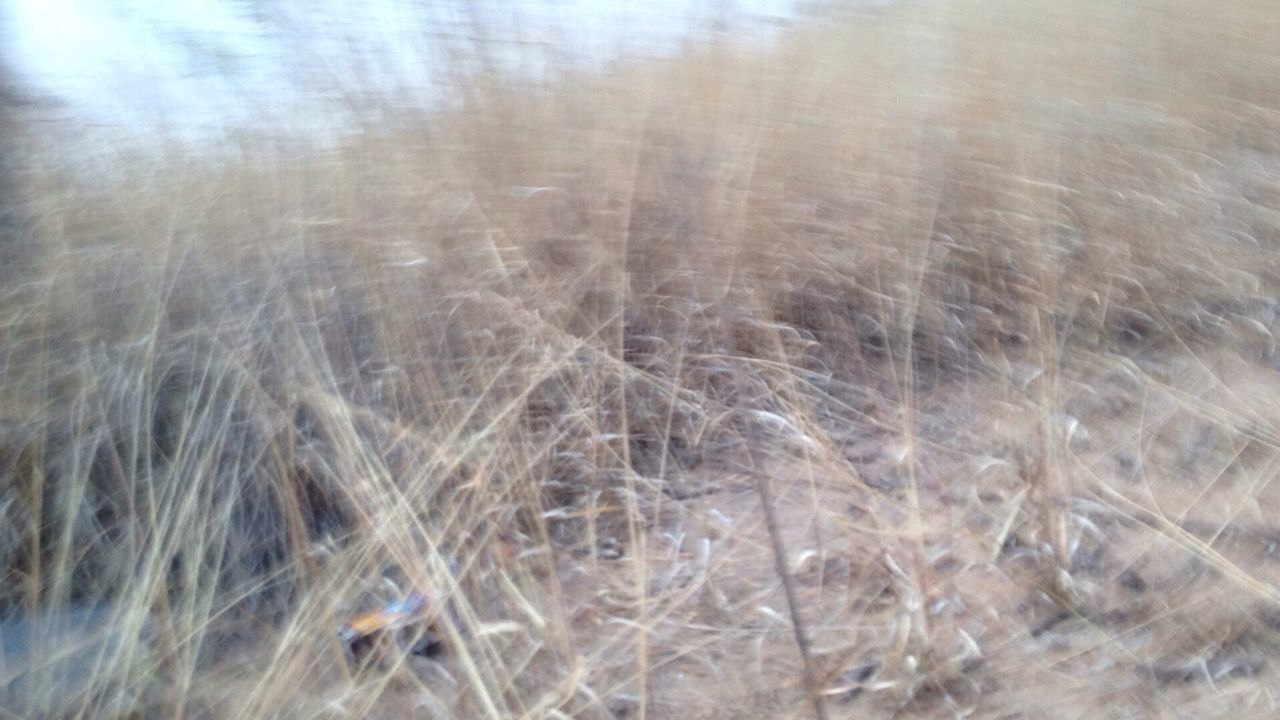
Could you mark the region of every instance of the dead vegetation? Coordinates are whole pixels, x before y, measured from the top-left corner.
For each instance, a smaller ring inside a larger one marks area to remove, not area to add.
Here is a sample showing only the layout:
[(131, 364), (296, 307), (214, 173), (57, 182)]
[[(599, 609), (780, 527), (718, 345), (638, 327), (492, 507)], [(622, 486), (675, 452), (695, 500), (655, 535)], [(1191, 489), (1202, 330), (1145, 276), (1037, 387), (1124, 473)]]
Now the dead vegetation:
[[(1279, 12), (1263, 2), (993, 2), (908, 3), (804, 26), (764, 54), (721, 39), (671, 58), (514, 88), (489, 75), (458, 77), (459, 106), (393, 132), (371, 131), (331, 151), (296, 154), (247, 140), (242, 161), (170, 158), (161, 170), (135, 162), (96, 184), (35, 163), (28, 173), (31, 263), (0, 300), (0, 610), (16, 618), (105, 605), (127, 631), (73, 655), (91, 663), (74, 688), (31, 685), (45, 659), (6, 641), (4, 711), (41, 716), (232, 717), (809, 717), (1268, 717), (1275, 713), (1280, 615), (1275, 475), (1280, 446), (1275, 344), (1280, 226)], [(362, 600), (389, 590), (446, 596), (452, 611), (436, 626), (447, 654), (350, 666), (336, 631)]]

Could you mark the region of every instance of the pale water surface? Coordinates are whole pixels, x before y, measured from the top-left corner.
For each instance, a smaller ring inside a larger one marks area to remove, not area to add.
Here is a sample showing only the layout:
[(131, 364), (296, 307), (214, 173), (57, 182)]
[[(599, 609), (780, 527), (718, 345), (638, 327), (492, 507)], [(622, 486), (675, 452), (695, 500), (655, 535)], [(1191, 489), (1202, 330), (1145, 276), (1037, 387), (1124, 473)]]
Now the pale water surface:
[[(161, 130), (167, 137), (208, 141), (242, 129), (296, 135), (327, 133), (349, 121), (353, 108), (378, 106), (366, 100), (390, 100), (402, 106), (429, 108), (445, 101), (438, 81), (448, 63), (475, 62), (483, 56), (517, 79), (522, 72), (535, 76), (559, 65), (598, 65), (624, 54), (661, 54), (673, 51), (687, 38), (716, 29), (738, 39), (766, 41), (795, 11), (794, 0), (647, 0), (635, 3), (606, 0), (549, 0), (542, 2), (485, 0), (2, 0), (5, 60), (16, 70), (25, 94), (39, 98), (44, 114), (143, 140)], [(475, 38), (483, 38), (484, 53), (476, 52)]]

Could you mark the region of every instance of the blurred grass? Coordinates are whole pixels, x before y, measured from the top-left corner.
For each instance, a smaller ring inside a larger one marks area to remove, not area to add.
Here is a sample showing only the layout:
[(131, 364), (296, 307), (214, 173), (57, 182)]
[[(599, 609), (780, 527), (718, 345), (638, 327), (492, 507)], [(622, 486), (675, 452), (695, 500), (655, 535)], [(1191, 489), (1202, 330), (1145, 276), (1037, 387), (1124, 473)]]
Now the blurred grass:
[[(769, 477), (778, 497), (779, 537), (828, 715), (1266, 716), (1275, 710), (1274, 474), (1280, 419), (1272, 407), (1280, 217), (1279, 11), (1262, 2), (961, 1), (846, 12), (798, 28), (767, 53), (721, 38), (690, 45), (681, 55), (537, 81), (459, 71), (451, 109), (367, 130), (327, 150), (298, 151), (264, 138), (244, 140), (238, 157), (122, 161), (107, 179), (78, 177), (35, 154), (24, 176), (31, 253), (0, 301), (0, 612), (24, 618), (106, 603), (148, 633), (118, 646), (81, 693), (8, 691), (7, 704), (33, 716), (386, 717), (783, 717), (811, 712), (754, 479)], [(336, 638), (338, 623), (381, 589), (384, 576), (452, 598), (448, 659), (348, 669)]]

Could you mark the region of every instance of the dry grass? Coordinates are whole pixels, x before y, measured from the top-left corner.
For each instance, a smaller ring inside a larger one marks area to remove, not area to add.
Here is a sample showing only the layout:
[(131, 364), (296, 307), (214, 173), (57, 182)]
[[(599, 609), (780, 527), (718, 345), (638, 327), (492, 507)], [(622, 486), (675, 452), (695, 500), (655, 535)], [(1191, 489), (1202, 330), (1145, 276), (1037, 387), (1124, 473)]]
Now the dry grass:
[[(1280, 262), (1280, 11), (1265, 2), (958, 1), (909, 3), (799, 29), (766, 54), (716, 42), (675, 57), (514, 87), (484, 73), (457, 78), (457, 108), (312, 153), (246, 140), (241, 159), (120, 163), (110, 180), (86, 180), (34, 163), (28, 175), (31, 254), (0, 300), (0, 611), (16, 618), (58, 617), (67, 608), (105, 607), (121, 628), (109, 638), (28, 622), (84, 666), (11, 678), (41, 659), (6, 646), (4, 709), (45, 717), (444, 717), (1269, 717), (1276, 713), (1280, 608), (1276, 315)], [(447, 656), (349, 667), (336, 637), (341, 619), (384, 590), (383, 576), (450, 597)]]

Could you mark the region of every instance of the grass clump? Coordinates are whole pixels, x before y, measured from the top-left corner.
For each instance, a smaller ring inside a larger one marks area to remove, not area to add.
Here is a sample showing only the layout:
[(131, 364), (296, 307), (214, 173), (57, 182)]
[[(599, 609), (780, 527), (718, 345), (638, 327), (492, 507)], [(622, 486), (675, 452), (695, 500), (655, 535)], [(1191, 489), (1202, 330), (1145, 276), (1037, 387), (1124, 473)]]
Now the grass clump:
[[(94, 609), (123, 628), (108, 641), (47, 629), (5, 647), (5, 711), (46, 716), (689, 717), (960, 715), (1264, 716), (1272, 712), (1277, 629), (1273, 474), (1280, 422), (1273, 406), (1279, 221), (1276, 10), (1235, 0), (1207, 12), (1193, 2), (993, 2), (909, 3), (809, 22), (762, 51), (719, 38), (670, 57), (514, 85), (481, 73), (458, 78), (452, 107), (302, 154), (256, 138), (233, 160), (172, 155), (158, 164), (122, 163), (110, 177), (88, 180), (34, 162), (27, 169), (25, 270), (0, 297), (0, 614), (25, 621)], [(348, 665), (336, 631), (352, 611), (415, 589), (446, 599), (442, 658)], [(25, 685), (23, 669), (56, 667), (43, 646), (71, 648), (87, 666), (76, 688)]]

